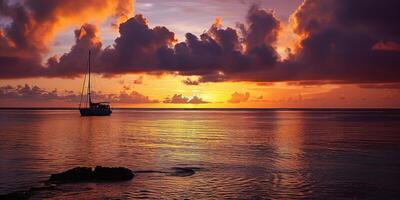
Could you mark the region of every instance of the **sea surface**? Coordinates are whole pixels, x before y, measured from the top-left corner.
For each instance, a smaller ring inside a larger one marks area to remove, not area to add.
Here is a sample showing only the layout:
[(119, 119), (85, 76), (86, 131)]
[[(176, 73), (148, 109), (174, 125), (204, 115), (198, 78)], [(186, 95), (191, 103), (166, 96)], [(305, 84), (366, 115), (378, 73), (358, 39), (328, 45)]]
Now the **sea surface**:
[[(128, 199), (132, 198), (167, 199), (364, 199), (400, 199), (400, 110), (286, 110), (282, 109), (270, 110), (139, 110), (116, 110), (110, 117), (80, 117), (77, 110), (0, 110), (0, 194), (23, 190), (42, 185), (51, 173), (56, 173), (78, 166), (123, 166), (138, 172), (132, 181), (109, 183), (89, 183), (58, 185), (56, 190), (36, 192), (31, 199)], [(160, 173), (173, 171), (177, 167), (194, 170), (195, 174)]]

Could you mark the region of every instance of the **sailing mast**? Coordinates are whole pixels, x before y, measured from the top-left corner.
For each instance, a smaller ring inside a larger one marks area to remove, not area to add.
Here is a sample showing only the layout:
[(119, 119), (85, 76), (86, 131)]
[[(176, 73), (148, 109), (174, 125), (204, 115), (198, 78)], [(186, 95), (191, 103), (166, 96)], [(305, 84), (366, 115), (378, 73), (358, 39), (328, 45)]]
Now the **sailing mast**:
[(89, 106), (90, 108), (91, 100), (91, 78), (90, 73), (91, 75), (91, 52), (89, 49), (89, 53), (88, 68), (88, 96)]
[[(81, 94), (80, 98), (79, 109), (81, 109), (82, 103), (82, 101), (84, 97), (84, 93), (86, 82), (87, 77), (87, 73), (85, 73), (84, 77), (84, 81), (83, 81)], [(85, 102), (85, 107), (88, 107), (88, 102), (89, 98), (87, 95)], [(89, 54), (90, 56), (90, 52), (89, 50)], [(88, 65), (90, 64), (88, 63), (87, 63)], [(90, 84), (89, 82), (88, 84)], [(89, 94), (89, 91), (88, 92)]]

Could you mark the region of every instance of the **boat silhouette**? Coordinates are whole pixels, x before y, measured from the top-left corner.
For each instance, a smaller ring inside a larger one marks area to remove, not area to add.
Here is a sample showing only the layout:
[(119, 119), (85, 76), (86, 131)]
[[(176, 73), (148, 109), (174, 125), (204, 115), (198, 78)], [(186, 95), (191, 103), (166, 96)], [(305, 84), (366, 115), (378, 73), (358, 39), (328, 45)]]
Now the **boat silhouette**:
[[(85, 74), (82, 88), (80, 104), (79, 105), (79, 109), (81, 116), (107, 116), (111, 115), (112, 111), (109, 102), (92, 102), (91, 91), (91, 53), (89, 50), (88, 65), (88, 69), (87, 74), (86, 74)], [(84, 100), (84, 94), (86, 82), (86, 75), (88, 76), (88, 83), (86, 99)]]

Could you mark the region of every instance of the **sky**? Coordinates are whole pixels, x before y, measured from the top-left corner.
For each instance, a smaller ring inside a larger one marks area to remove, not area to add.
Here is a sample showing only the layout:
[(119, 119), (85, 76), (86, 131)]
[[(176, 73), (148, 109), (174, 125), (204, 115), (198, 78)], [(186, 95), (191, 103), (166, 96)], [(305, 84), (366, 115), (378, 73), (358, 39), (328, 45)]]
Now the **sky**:
[(93, 89), (94, 101), (110, 101), (113, 107), (192, 108), (391, 108), (400, 106), (400, 28), (397, 21), (400, 17), (398, 10), (400, 2), (393, 0), (372, 1), (324, 0), (206, 0), (202, 1), (190, 0), (116, 0), (67, 0), (0, 0), (0, 107), (76, 107), (79, 103), (83, 80), (87, 69), (88, 51), (92, 51)]

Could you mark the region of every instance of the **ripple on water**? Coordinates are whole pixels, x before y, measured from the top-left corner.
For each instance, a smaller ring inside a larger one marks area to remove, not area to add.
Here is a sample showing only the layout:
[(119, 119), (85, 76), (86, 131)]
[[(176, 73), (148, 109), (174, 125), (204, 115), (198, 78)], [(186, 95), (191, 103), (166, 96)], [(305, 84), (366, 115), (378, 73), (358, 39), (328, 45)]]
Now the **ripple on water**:
[[(0, 194), (30, 187), (52, 173), (76, 166), (124, 166), (134, 169), (154, 169), (160, 173), (139, 173), (131, 182), (110, 184), (86, 184), (66, 186), (66, 191), (50, 191), (53, 199), (126, 199), (130, 198), (171, 199), (278, 199), (321, 198), (332, 199), (339, 195), (344, 198), (383, 197), (398, 197), (399, 174), (400, 160), (397, 155), (400, 150), (400, 113), (389, 111), (371, 112), (353, 111), (300, 111), (296, 110), (282, 111), (276, 110), (236, 111), (140, 111), (116, 110), (110, 118), (80, 118), (76, 111), (0, 111), (0, 177)], [(176, 170), (172, 167), (185, 168)]]

